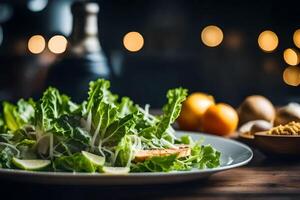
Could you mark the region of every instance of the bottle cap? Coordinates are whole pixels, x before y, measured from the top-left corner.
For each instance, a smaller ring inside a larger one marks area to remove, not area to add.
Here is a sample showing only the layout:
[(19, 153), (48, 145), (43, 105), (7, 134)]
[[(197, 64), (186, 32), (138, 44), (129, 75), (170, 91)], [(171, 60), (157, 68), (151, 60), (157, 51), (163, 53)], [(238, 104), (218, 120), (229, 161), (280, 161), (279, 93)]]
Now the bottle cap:
[(97, 14), (99, 11), (99, 5), (97, 3), (93, 2), (76, 2), (72, 4), (71, 10), (73, 14), (85, 13), (90, 14)]

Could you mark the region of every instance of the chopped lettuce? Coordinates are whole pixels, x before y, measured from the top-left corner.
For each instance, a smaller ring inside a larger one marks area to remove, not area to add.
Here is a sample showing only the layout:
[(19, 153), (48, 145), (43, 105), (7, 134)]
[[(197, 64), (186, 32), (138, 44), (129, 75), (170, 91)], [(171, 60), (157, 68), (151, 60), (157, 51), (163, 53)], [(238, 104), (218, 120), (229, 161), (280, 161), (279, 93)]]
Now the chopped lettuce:
[(177, 155), (175, 154), (167, 156), (157, 157), (153, 157), (145, 160), (144, 162), (134, 163), (131, 166), (131, 171), (136, 172), (160, 172), (179, 171), (183, 171), (190, 170), (193, 168), (203, 169), (208, 168), (214, 168), (220, 166), (220, 153), (214, 149), (209, 145), (204, 146), (197, 144), (192, 148), (191, 156), (183, 158), (177, 158)]
[(174, 163), (175, 163), (177, 159), (177, 155), (175, 154), (172, 155), (159, 157), (153, 157), (144, 161), (144, 162), (139, 163), (135, 164), (132, 165), (131, 171), (136, 172), (168, 172), (172, 170), (173, 170)]
[(92, 164), (87, 158), (82, 155), (82, 153), (75, 153), (75, 154), (68, 156), (62, 156), (55, 159), (54, 164), (54, 168), (58, 170), (76, 172), (94, 172), (99, 168), (96, 166)]
[[(5, 124), (8, 129), (13, 132), (21, 128), (26, 124), (30, 123), (34, 116), (34, 103), (32, 100), (26, 101), (22, 99), (20, 99), (17, 103), (17, 105), (14, 105), (8, 102), (4, 102), (3, 105), (3, 112)], [(2, 123), (4, 122), (0, 122), (0, 128)]]
[(87, 145), (90, 143), (91, 139), (91, 137), (87, 131), (80, 127), (80, 123), (79, 119), (76, 119), (76, 117), (65, 115), (62, 116), (58, 118), (59, 119), (54, 120), (52, 128), (50, 131), (51, 132), (58, 136), (63, 137), (61, 138), (72, 139), (77, 140), (77, 141)]
[[(6, 146), (1, 148), (0, 147), (0, 168), (12, 168), (12, 158), (14, 157), (14, 153), (12, 149)], [(0, 146), (1, 147), (1, 144)]]
[(120, 167), (129, 167), (132, 159), (134, 158), (134, 148), (131, 137), (129, 135), (125, 135), (118, 144), (115, 149), (115, 152), (114, 165)]
[[(0, 168), (12, 168), (12, 158), (27, 160), (34, 159), (40, 159), (51, 160), (52, 165), (48, 170), (79, 172), (97, 172), (102, 173), (104, 168), (118, 167), (129, 169), (133, 172), (163, 172), (189, 170), (193, 168), (203, 169), (216, 167), (220, 165), (220, 153), (209, 145), (203, 146), (200, 142), (194, 141), (188, 136), (176, 139), (175, 132), (171, 126), (179, 115), (182, 103), (186, 99), (187, 90), (182, 88), (172, 89), (167, 92), (167, 102), (163, 107), (163, 114), (156, 116), (149, 114), (149, 104), (143, 108), (136, 104), (128, 97), (119, 98), (109, 90), (110, 82), (103, 79), (90, 82), (87, 99), (80, 104), (73, 103), (70, 98), (53, 87), (49, 87), (38, 101), (28, 100), (19, 100), (15, 105), (8, 102), (3, 102), (3, 111), (0, 115)], [(154, 149), (161, 150), (171, 148), (176, 149), (178, 144), (188, 145), (192, 154), (179, 158), (177, 154), (150, 157), (140, 162), (135, 161), (135, 154), (141, 150), (150, 150)], [(98, 156), (102, 158), (104, 164), (98, 165), (92, 160)]]
[(211, 145), (201, 146), (203, 145), (195, 145), (192, 149), (191, 158), (187, 159), (193, 163), (193, 166), (199, 169), (209, 168), (213, 168), (219, 166), (220, 164), (220, 152), (216, 151)]
[(168, 102), (163, 108), (163, 115), (159, 118), (161, 118), (159, 122), (156, 127), (155, 134), (158, 138), (162, 138), (171, 124), (173, 124), (178, 117), (180, 113), (181, 109), (181, 106), (182, 102), (186, 99), (187, 93), (187, 89), (178, 88), (177, 89), (173, 89), (168, 91), (167, 96)]
[(35, 110), (35, 127), (41, 131), (45, 132), (49, 131), (52, 127), (53, 125), (53, 121), (57, 119), (61, 116), (65, 114), (69, 114), (73, 105), (72, 103), (70, 107), (70, 98), (65, 95), (61, 95), (57, 89), (50, 87), (44, 92), (44, 93), (41, 99), (36, 103)]
[(5, 121), (0, 113), (0, 134), (2, 134), (6, 132), (7, 132), (7, 127)]

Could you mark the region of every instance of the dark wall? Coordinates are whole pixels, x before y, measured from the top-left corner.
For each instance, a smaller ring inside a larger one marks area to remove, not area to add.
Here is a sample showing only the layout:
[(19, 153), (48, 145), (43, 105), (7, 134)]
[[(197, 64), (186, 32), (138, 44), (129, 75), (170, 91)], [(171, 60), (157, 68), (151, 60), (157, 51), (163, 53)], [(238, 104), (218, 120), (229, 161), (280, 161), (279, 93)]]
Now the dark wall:
[[(292, 1), (279, 2), (267, 1), (167, 1), (169, 0), (159, 1), (103, 1), (100, 18), (101, 24), (102, 43), (105, 50), (113, 57), (112, 52), (119, 51), (123, 58), (121, 75), (119, 76), (120, 86), (120, 93), (129, 95), (143, 103), (150, 101), (159, 106), (163, 100), (165, 91), (170, 87), (182, 86), (187, 87), (191, 91), (203, 91), (215, 95), (217, 100), (227, 102), (236, 105), (240, 103), (245, 96), (258, 93), (268, 96), (276, 103), (281, 104), (298, 95), (299, 88), (288, 86), (282, 80), (283, 69), (287, 66), (283, 61), (282, 54), (285, 48), (293, 47), (292, 35), (295, 30), (300, 27), (300, 16), (297, 10), (297, 3)], [(210, 24), (218, 25), (224, 31), (224, 39), (221, 45), (215, 48), (209, 48), (202, 44), (200, 40), (201, 29)], [(134, 30), (141, 32), (145, 39), (145, 46), (140, 52), (130, 53), (124, 50), (121, 42), (124, 33)], [(257, 40), (259, 33), (266, 29), (270, 29), (277, 33), (280, 41), (277, 49), (271, 53), (265, 53), (260, 50), (257, 44)]]
[[(244, 97), (251, 94), (263, 94), (270, 98), (277, 104), (282, 104), (292, 99), (298, 100), (298, 94), (299, 88), (286, 85), (282, 79), (283, 70), (287, 66), (284, 62), (282, 56), (283, 50), (290, 47), (294, 47), (292, 40), (292, 34), (300, 25), (299, 7), (296, 1), (283, 1), (279, 2), (267, 1), (230, 1), (192, 0), (188, 1), (180, 0), (103, 0), (99, 2), (101, 8), (99, 17), (100, 39), (104, 50), (109, 59), (116, 76), (113, 82), (113, 89), (122, 95), (130, 96), (140, 104), (149, 103), (158, 108), (164, 101), (165, 92), (171, 87), (183, 86), (188, 88), (190, 92), (199, 91), (208, 92), (215, 96), (217, 100), (237, 105), (241, 102)], [(206, 47), (201, 41), (200, 36), (201, 30), (206, 26), (213, 24), (223, 29), (224, 39), (220, 46), (213, 48)], [(279, 46), (273, 53), (262, 52), (257, 45), (258, 34), (269, 28), (278, 34), (279, 40)], [(146, 41), (142, 50), (136, 53), (128, 52), (122, 45), (123, 36), (130, 31), (137, 31), (141, 33)], [(47, 15), (40, 18), (33, 17), (31, 23), (35, 21), (49, 34), (46, 24), (40, 22), (47, 19)], [(11, 65), (10, 61), (5, 61), (1, 57), (1, 68)], [(17, 20), (13, 25), (14, 29), (21, 22)], [(19, 97), (20, 92), (16, 90), (17, 94), (13, 97)], [(15, 72), (6, 72), (12, 76)], [(3, 81), (4, 86), (9, 81)], [(4, 51), (0, 50), (4, 56)]]

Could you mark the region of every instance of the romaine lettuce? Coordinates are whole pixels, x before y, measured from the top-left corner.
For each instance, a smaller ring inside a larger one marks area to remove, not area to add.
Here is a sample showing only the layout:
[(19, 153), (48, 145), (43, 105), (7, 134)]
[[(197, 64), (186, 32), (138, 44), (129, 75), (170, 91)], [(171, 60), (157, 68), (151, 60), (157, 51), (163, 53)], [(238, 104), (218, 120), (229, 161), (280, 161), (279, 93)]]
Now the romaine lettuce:
[[(15, 105), (7, 102), (3, 103), (3, 112), (0, 116), (0, 167), (7, 168), (12, 168), (11, 161), (13, 157), (20, 159), (49, 159), (52, 163), (52, 170), (79, 172), (105, 172), (101, 169), (102, 165), (98, 167), (85, 156), (91, 153), (100, 156), (104, 163), (104, 167), (124, 167), (134, 172), (167, 172), (177, 170), (190, 170), (194, 168), (204, 169), (220, 166), (220, 153), (210, 146), (204, 146), (187, 136), (177, 139), (171, 126), (179, 115), (182, 103), (187, 95), (187, 90), (182, 88), (172, 89), (167, 92), (167, 102), (163, 107), (163, 113), (157, 116), (151, 115), (149, 111), (149, 104), (142, 108), (127, 97), (119, 98), (109, 90), (111, 83), (103, 78), (90, 83), (87, 99), (78, 105), (71, 101), (70, 97), (60, 93), (57, 89), (50, 87), (44, 92), (42, 97), (36, 102), (32, 100), (26, 101), (22, 99)], [(191, 155), (179, 158), (177, 154), (151, 157), (139, 162), (135, 160), (136, 153), (141, 150), (151, 150), (155, 149), (162, 150), (169, 148), (176, 149), (178, 144), (188, 145), (191, 150)], [(86, 155), (81, 153), (86, 151)]]

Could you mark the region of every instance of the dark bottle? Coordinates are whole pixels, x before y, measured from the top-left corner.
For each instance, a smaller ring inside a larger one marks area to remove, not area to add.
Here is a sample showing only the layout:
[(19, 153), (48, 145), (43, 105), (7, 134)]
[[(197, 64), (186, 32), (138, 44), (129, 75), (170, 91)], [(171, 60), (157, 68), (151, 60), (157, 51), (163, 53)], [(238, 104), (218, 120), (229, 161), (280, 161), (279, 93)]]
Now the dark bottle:
[(69, 41), (68, 47), (65, 56), (62, 60), (50, 67), (46, 83), (49, 86), (53, 86), (65, 93), (71, 96), (74, 101), (77, 102), (84, 100), (87, 95), (88, 83), (92, 80), (100, 78), (110, 79), (110, 69), (108, 65), (107, 60), (102, 50), (98, 36), (98, 32), (97, 15), (99, 11), (98, 3), (76, 2), (72, 5), (73, 25), (72, 32)]

